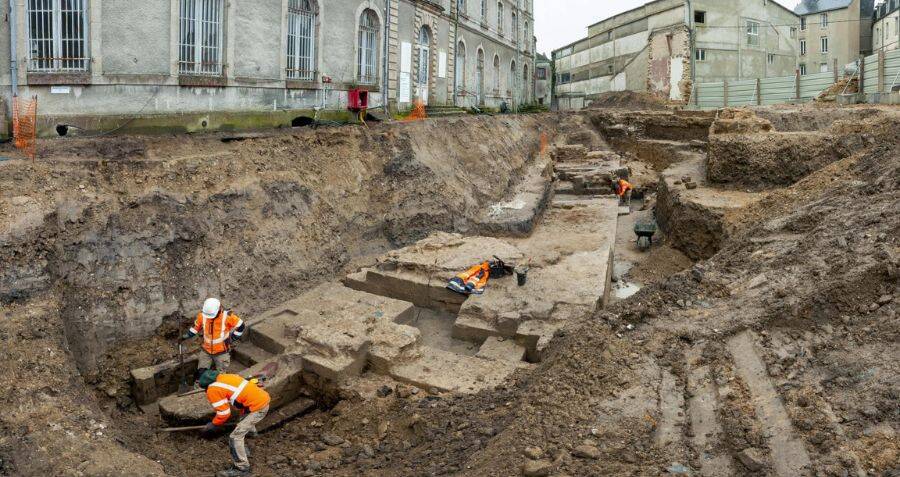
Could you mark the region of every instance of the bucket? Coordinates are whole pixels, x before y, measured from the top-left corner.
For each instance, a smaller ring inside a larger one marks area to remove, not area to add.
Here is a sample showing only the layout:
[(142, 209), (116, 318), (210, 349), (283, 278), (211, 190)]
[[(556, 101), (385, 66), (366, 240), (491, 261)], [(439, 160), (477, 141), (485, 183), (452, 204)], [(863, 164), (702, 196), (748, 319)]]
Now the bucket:
[(517, 285), (521, 287), (525, 285), (527, 280), (527, 276), (528, 270), (527, 268), (523, 269), (518, 269), (515, 271), (517, 280)]

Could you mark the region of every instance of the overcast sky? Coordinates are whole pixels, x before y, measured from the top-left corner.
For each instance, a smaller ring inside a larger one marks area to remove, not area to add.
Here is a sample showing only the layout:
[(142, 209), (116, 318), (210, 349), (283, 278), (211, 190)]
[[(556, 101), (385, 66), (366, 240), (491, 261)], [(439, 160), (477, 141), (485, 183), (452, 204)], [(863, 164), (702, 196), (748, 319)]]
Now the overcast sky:
[[(584, 38), (587, 34), (587, 26), (614, 15), (638, 7), (649, 0), (534, 0), (535, 32), (538, 44), (538, 51), (544, 53), (549, 57), (552, 50)], [(790, 8), (794, 8), (800, 0), (776, 0)]]

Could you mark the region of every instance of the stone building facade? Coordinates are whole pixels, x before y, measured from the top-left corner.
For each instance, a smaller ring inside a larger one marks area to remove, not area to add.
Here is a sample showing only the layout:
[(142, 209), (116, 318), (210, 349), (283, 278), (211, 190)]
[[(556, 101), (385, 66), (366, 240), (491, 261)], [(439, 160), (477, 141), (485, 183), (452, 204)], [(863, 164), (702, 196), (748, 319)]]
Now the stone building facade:
[(888, 51), (900, 49), (900, 0), (886, 0), (875, 7), (873, 19), (873, 52)]
[(803, 0), (794, 10), (799, 18), (799, 54), (798, 67), (801, 75), (834, 71), (836, 64), (839, 73), (843, 71), (844, 66), (854, 62), (862, 55), (868, 55), (872, 49), (872, 18), (874, 7), (874, 0)]
[(563, 95), (583, 95), (587, 98), (609, 91), (646, 91), (671, 100), (685, 100), (690, 97), (693, 83), (744, 79), (792, 74), (796, 67), (797, 31), (790, 26), (798, 20), (792, 12), (774, 1), (700, 0), (655, 0), (637, 8), (589, 26), (587, 38), (553, 52), (557, 77), (556, 93)]
[(370, 109), (388, 105), (391, 111), (408, 109), (417, 98), (430, 105), (493, 106), (530, 102), (534, 55), (532, 0), (146, 0), (0, 0), (0, 11), (7, 12), (0, 27), (0, 98), (10, 103), (14, 65), (19, 97), (39, 97), (39, 123), (44, 134), (63, 122), (86, 129), (105, 130), (127, 122), (131, 129), (180, 128), (188, 130), (291, 124), (291, 119), (319, 108), (324, 114), (346, 110), (348, 90), (358, 87), (368, 91)]

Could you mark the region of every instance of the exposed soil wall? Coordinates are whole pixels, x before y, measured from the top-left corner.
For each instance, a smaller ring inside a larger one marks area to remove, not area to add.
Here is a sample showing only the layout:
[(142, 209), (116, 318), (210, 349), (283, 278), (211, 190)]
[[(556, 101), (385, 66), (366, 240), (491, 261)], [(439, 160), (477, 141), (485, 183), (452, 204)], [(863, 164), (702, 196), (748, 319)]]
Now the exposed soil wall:
[(509, 118), (466, 118), (360, 128), (356, 127), (297, 132), (225, 142), (220, 135), (194, 138), (124, 138), (113, 141), (75, 139), (42, 143), (42, 159), (33, 165), (10, 161), (0, 166), (4, 229), (0, 229), (0, 257), (5, 265), (0, 272), (0, 297), (5, 302), (23, 301), (39, 293), (57, 293), (70, 348), (82, 372), (89, 377), (97, 371), (97, 361), (114, 342), (148, 336), (165, 321), (177, 322), (194, 313), (206, 295), (221, 296), (227, 304), (240, 304), (235, 311), (247, 315), (266, 308), (309, 286), (316, 278), (331, 276), (357, 256), (414, 241), (435, 230), (466, 230), (488, 205), (497, 201), (517, 182), (538, 148), (543, 121), (533, 116)]
[(675, 186), (670, 181), (660, 180), (657, 187), (656, 219), (660, 228), (666, 235), (669, 244), (695, 260), (708, 259), (720, 250), (722, 244), (726, 239), (729, 231), (722, 211), (704, 206), (696, 202), (684, 199), (681, 194), (680, 186)]

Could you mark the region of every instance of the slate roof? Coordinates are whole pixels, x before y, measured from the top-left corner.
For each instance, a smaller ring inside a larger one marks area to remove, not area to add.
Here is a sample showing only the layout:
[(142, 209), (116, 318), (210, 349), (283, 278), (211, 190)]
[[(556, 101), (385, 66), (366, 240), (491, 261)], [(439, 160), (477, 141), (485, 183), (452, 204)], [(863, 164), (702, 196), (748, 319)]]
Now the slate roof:
[(807, 15), (822, 12), (846, 8), (852, 4), (852, 0), (803, 0), (793, 11), (798, 15)]

